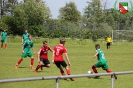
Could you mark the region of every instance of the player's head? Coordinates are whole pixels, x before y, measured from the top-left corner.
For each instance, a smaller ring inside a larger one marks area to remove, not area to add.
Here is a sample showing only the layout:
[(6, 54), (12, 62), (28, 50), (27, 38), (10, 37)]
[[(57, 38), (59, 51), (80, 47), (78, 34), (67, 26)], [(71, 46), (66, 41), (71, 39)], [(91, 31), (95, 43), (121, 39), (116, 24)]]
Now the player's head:
[(28, 30), (26, 28), (25, 33), (28, 33)]
[(6, 32), (6, 29), (4, 29), (3, 32)]
[(33, 39), (32, 38), (32, 35), (28, 35), (29, 40)]
[(100, 49), (100, 45), (98, 44), (95, 45), (96, 50), (99, 49)]
[(64, 45), (66, 41), (65, 39), (60, 39), (60, 44), (63, 44)]
[(43, 46), (47, 46), (47, 41), (44, 41), (43, 44)]

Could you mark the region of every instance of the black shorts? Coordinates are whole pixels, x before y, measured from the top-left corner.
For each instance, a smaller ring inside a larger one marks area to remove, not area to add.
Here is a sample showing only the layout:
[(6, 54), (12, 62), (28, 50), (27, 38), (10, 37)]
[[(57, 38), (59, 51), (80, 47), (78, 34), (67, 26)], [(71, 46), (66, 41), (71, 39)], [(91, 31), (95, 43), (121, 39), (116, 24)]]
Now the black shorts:
[(39, 58), (41, 59), (39, 60), (43, 62), (43, 64), (48, 65), (46, 64), (50, 64), (50, 63), (48, 59)]
[(67, 66), (66, 62), (64, 61), (55, 61), (56, 66), (59, 68), (62, 66), (62, 67), (66, 68)]
[(110, 46), (111, 45), (110, 41), (108, 44), (107, 42), (107, 46)]

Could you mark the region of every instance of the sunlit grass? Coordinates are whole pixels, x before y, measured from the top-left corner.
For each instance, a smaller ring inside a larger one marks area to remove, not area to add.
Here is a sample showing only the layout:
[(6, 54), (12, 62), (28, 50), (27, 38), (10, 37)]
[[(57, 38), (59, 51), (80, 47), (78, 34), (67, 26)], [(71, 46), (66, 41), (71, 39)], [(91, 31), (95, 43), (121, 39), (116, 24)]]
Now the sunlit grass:
[[(91, 70), (91, 66), (97, 62), (96, 57), (95, 59), (91, 57), (95, 54), (95, 50), (94, 46), (97, 42), (98, 43), (101, 45), (101, 49), (104, 51), (106, 59), (108, 60), (109, 68), (114, 71), (116, 72), (123, 71), (128, 71), (133, 70), (133, 44), (129, 42), (115, 43), (112, 45), (110, 50), (106, 50), (106, 47), (105, 42), (100, 42), (82, 41), (68, 40), (66, 43), (66, 48), (67, 46), (68, 53), (72, 66), (70, 67), (72, 75), (73, 74), (86, 74), (88, 70)], [(39, 71), (36, 75), (33, 71), (34, 70), (29, 69), (30, 63), (30, 58), (27, 57), (24, 61), (20, 64), (18, 69), (15, 69), (14, 66), (20, 57), (22, 52), (21, 51), (21, 42), (17, 43), (12, 43), (10, 42), (7, 49), (0, 49), (0, 79), (15, 78), (35, 77), (40, 76), (52, 76), (61, 75), (59, 71), (55, 65), (51, 63), (51, 68), (44, 68), (44, 70), (43, 71)], [(75, 78), (75, 81), (73, 82), (69, 81), (71, 80), (66, 81), (64, 80), (60, 80), (60, 88), (110, 88), (110, 84), (111, 80), (110, 81), (110, 76), (101, 76), (100, 79), (86, 78), (88, 77), (82, 78)], [(4, 83), (0, 84), (0, 88), (55, 88), (55, 80), (45, 80), (43, 81), (36, 81), (24, 82), (8, 83)], [(115, 80), (115, 88), (132, 88), (133, 84), (132, 86), (133, 75), (119, 75), (118, 78), (118, 80)], [(58, 38), (57, 40), (49, 40), (49, 45), (52, 49), (56, 44), (60, 43), (59, 42)], [(37, 42), (36, 44), (35, 42), (35, 51), (37, 52), (42, 44), (41, 42)], [(34, 67), (36, 67), (38, 63), (37, 60), (37, 55), (34, 55), (35, 59), (35, 62)], [(100, 68), (98, 68), (98, 71), (101, 73), (106, 72)], [(52, 58), (51, 53), (52, 52), (49, 52), (49, 57), (50, 63)]]

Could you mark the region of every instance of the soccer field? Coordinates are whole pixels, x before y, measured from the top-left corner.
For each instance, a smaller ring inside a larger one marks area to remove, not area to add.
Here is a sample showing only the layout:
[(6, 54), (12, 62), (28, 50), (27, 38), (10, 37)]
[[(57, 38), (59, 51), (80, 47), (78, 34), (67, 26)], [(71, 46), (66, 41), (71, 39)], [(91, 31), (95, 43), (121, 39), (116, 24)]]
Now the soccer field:
[[(110, 50), (106, 50), (106, 46), (105, 43), (101, 42), (81, 41), (77, 41), (75, 44), (75, 41), (71, 40), (67, 41), (65, 46), (67, 47), (68, 53), (72, 66), (70, 67), (71, 71), (71, 74), (87, 74), (87, 71), (90, 70), (92, 71), (91, 66), (97, 62), (97, 58), (92, 58), (95, 53), (95, 49), (94, 46), (97, 42), (101, 45), (101, 49), (104, 51), (106, 59), (107, 59), (109, 66), (110, 69), (115, 72), (125, 71), (129, 71), (133, 70), (133, 43), (131, 42), (127, 42), (115, 43), (112, 45)], [(44, 76), (57, 76), (61, 75), (59, 71), (55, 65), (51, 63), (51, 68), (44, 68), (42, 72), (39, 68), (39, 73), (35, 73), (29, 68), (30, 66), (30, 59), (29, 57), (25, 58), (21, 64), (20, 64), (18, 69), (15, 69), (14, 66), (16, 63), (20, 58), (22, 52), (21, 49), (21, 43), (9, 43), (7, 49), (0, 49), (0, 79), (19, 78), (33, 77)], [(68, 80), (60, 80), (60, 85), (59, 83), (60, 88), (110, 88), (110, 84), (111, 80), (110, 81), (110, 76), (101, 76), (100, 79), (86, 78), (88, 77), (80, 78), (75, 78), (75, 82)], [(0, 84), (0, 88), (55, 88), (55, 80), (44, 80), (42, 81), (30, 81), (22, 82), (6, 83), (2, 83)], [(114, 83), (115, 88), (132, 88), (133, 86), (133, 82), (132, 84), (133, 78), (133, 74), (129, 74), (131, 75), (118, 75), (118, 78)], [(36, 67), (38, 63), (37, 60), (37, 53), (42, 43), (35, 43), (34, 46), (36, 53), (36, 55), (34, 55), (35, 61), (34, 67)], [(57, 45), (59, 40), (49, 40), (49, 45), (52, 49), (56, 43)], [(101, 73), (106, 72), (100, 68), (98, 68), (99, 73)], [(52, 56), (50, 51), (49, 53), (49, 58), (50, 62), (51, 62)]]

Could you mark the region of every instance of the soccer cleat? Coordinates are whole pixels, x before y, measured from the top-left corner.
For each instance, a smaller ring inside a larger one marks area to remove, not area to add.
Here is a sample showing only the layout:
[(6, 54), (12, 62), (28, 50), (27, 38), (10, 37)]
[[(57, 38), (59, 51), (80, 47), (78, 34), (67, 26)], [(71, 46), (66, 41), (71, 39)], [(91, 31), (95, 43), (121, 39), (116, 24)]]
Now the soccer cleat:
[(34, 73), (35, 73), (39, 72), (35, 70)]
[(100, 76), (96, 76), (93, 78), (97, 79), (101, 77)]
[(34, 67), (32, 66), (30, 66), (30, 69), (34, 69)]
[(67, 80), (67, 78), (64, 78), (64, 80)]
[(114, 76), (117, 81), (117, 76), (115, 74)]
[(17, 65), (14, 66), (17, 70), (18, 66)]
[(74, 81), (74, 79), (72, 78), (69, 79), (72, 81)]

